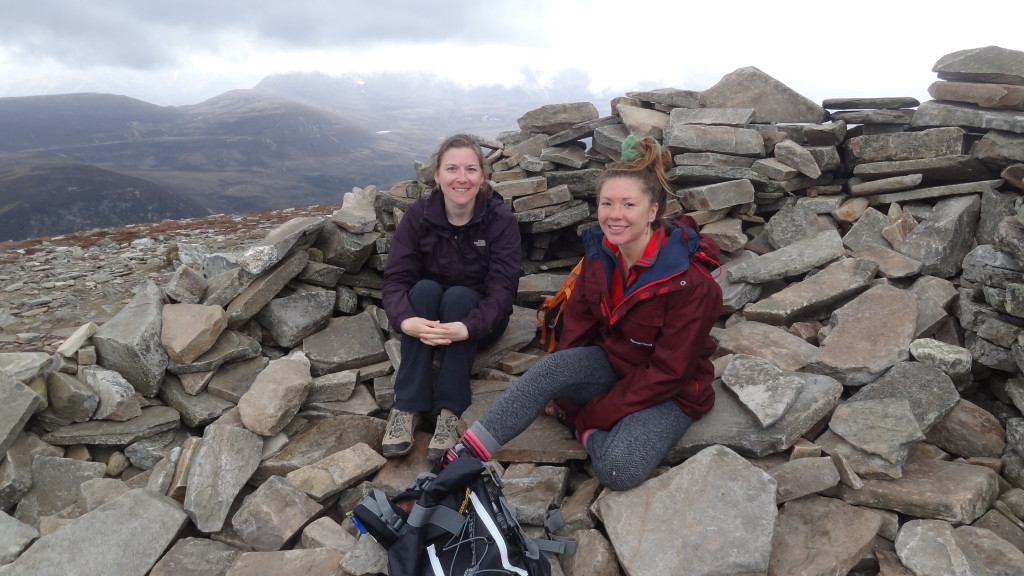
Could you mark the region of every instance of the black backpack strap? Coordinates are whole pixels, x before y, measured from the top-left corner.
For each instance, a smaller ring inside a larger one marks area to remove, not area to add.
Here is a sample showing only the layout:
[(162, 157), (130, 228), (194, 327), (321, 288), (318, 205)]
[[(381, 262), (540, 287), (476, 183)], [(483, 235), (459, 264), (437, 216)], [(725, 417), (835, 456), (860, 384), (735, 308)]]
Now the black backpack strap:
[(438, 526), (452, 534), (458, 534), (466, 523), (466, 517), (455, 510), (443, 505), (439, 505), (428, 507), (424, 507), (418, 503), (413, 506), (407, 521), (409, 525), (416, 527), (422, 527), (428, 523)]

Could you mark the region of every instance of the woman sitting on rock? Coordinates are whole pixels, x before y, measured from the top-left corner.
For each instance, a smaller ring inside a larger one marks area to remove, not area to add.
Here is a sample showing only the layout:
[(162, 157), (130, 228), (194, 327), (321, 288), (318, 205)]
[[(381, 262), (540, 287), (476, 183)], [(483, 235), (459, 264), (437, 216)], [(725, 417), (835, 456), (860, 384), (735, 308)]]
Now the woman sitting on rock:
[[(419, 199), (407, 209), (391, 241), (383, 285), (383, 304), (391, 324), (402, 333), (400, 365), (395, 378), (395, 403), (387, 423), (382, 449), (385, 457), (405, 455), (411, 448), (421, 415), (436, 416), (435, 430), (427, 454), (436, 461), (457, 441), (456, 423), (471, 401), (470, 374), (478, 347), (498, 338), (507, 327), (521, 274), (521, 245), (518, 224), (500, 196), (493, 195), (486, 179), (483, 154), (478, 144), (468, 135), (455, 135), (442, 142), (434, 157), (436, 165), (434, 175), (437, 187), (430, 195)], [(440, 351), (440, 368), (435, 380), (433, 372), (434, 350)]]
[(685, 216), (668, 223), (663, 221), (668, 189), (665, 174), (672, 156), (650, 137), (638, 142), (629, 137), (623, 147), (623, 160), (607, 166), (597, 183), (597, 226), (584, 231), (585, 261), (565, 309), (558, 351), (543, 358), (508, 388), (445, 456), (443, 465), (465, 451), (485, 460), (528, 427), (543, 410), (570, 426), (591, 457), (594, 473), (604, 486), (617, 491), (632, 488), (644, 481), (695, 419), (706, 413), (714, 404), (712, 355), (717, 343), (708, 335), (722, 310), (722, 291), (703, 266), (719, 258), (718, 246), (698, 234), (694, 220)]

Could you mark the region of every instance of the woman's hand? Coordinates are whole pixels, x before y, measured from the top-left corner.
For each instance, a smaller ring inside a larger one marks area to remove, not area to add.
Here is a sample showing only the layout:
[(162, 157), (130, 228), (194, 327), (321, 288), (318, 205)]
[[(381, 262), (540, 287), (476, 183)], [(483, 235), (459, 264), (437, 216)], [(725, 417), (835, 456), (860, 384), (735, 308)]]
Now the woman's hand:
[(400, 327), (401, 333), (417, 338), (425, 344), (432, 346), (441, 346), (468, 339), (468, 330), (462, 322), (443, 323), (418, 317), (412, 317), (403, 321)]

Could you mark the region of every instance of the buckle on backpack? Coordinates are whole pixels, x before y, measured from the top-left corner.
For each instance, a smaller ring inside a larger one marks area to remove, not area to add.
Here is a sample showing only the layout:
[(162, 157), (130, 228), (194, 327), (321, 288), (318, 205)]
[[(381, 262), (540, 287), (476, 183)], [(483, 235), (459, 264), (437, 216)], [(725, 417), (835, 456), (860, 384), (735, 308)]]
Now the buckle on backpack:
[(498, 489), (503, 490), (504, 488), (504, 484), (493, 465), (489, 464), (491, 463), (483, 462), (484, 470)]

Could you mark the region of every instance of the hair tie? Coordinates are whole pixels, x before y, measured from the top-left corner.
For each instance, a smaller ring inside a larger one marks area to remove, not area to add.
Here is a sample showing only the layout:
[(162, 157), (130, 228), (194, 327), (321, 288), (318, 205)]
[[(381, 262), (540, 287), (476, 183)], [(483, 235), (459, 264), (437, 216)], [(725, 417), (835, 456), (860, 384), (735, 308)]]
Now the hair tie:
[[(623, 141), (621, 147), (621, 161), (630, 162), (639, 160), (644, 156), (637, 148), (638, 141), (634, 135), (630, 133)], [(660, 144), (655, 141), (656, 150), (659, 157), (662, 152), (662, 148)]]

